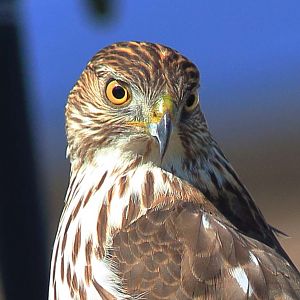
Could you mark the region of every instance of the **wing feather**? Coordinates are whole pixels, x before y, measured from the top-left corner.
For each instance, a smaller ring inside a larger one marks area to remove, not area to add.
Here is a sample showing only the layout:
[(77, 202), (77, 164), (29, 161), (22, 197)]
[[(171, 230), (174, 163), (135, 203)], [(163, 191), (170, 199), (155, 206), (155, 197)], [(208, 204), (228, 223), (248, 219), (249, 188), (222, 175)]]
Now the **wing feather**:
[(299, 273), (283, 258), (272, 249), (260, 242), (243, 235), (221, 215), (215, 214), (205, 210), (204, 206), (190, 202), (180, 202), (176, 204), (169, 204), (159, 209), (151, 209), (143, 216), (117, 233), (114, 239), (113, 246), (110, 254), (120, 273), (124, 286), (128, 293), (137, 297), (142, 295), (142, 299), (296, 299), (300, 298), (300, 282)]

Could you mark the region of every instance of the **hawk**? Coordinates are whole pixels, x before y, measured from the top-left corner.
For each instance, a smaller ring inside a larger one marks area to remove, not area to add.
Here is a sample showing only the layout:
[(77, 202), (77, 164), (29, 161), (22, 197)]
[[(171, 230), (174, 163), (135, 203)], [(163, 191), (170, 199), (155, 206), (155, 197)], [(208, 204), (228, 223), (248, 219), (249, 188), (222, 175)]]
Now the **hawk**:
[(68, 143), (67, 154), (71, 162), (70, 182), (54, 245), (51, 266), (49, 299), (266, 299), (300, 299), (300, 274), (275, 237), (276, 230), (269, 225), (210, 133), (199, 103), (199, 71), (194, 64), (178, 52), (163, 45), (144, 42), (120, 42), (102, 49), (90, 61), (70, 93), (66, 107), (66, 128)]

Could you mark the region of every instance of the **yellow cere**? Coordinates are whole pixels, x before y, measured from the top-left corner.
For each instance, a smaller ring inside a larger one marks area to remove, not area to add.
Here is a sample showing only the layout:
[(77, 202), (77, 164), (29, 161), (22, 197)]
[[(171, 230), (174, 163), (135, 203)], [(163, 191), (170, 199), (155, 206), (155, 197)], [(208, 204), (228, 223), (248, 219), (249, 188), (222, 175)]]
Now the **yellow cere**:
[(170, 95), (167, 94), (162, 96), (162, 100), (157, 102), (153, 107), (150, 114), (149, 123), (159, 123), (161, 119), (166, 112), (169, 112), (172, 117), (173, 113), (173, 104), (172, 99)]
[(149, 124), (155, 124), (159, 123), (161, 119), (166, 112), (170, 112), (171, 118), (173, 115), (174, 107), (171, 96), (167, 94), (161, 97), (160, 101), (155, 102), (157, 103), (151, 108), (148, 118), (147, 116), (144, 121), (131, 121), (127, 123), (127, 124), (131, 126), (142, 127), (148, 127)]

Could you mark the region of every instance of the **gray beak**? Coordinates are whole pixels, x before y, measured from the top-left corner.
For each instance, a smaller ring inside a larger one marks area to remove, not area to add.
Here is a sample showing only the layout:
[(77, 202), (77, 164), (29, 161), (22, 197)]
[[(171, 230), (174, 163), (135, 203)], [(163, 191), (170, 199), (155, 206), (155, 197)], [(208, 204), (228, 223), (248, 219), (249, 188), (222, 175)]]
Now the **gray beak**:
[(171, 118), (169, 113), (168, 112), (163, 115), (163, 116), (159, 122), (160, 123), (153, 123), (149, 124), (149, 131), (152, 136), (156, 138), (159, 144), (160, 154), (161, 162), (166, 152), (170, 137), (172, 130), (172, 123)]

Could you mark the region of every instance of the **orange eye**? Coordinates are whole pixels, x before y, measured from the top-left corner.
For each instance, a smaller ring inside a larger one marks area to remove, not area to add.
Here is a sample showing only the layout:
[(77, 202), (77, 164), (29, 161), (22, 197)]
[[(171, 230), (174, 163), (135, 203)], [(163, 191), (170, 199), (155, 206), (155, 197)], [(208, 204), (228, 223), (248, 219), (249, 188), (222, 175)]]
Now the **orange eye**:
[(121, 105), (128, 101), (130, 99), (130, 95), (128, 90), (127, 87), (126, 87), (115, 80), (109, 82), (106, 88), (106, 95), (109, 101), (116, 105)]
[(188, 97), (184, 106), (184, 109), (188, 112), (192, 112), (197, 106), (199, 102), (199, 98), (198, 94), (194, 94), (196, 93), (192, 94)]

